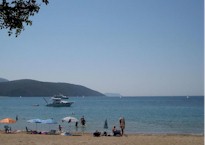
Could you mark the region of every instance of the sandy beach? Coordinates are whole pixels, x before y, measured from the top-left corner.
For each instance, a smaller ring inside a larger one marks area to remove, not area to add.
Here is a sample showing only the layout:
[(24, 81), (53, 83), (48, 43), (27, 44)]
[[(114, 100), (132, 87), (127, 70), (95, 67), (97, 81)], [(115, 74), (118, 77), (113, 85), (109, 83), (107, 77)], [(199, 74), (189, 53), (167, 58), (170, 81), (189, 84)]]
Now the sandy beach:
[(0, 141), (2, 145), (99, 145), (151, 145), (203, 145), (204, 143), (204, 137), (201, 135), (151, 135), (135, 134), (131, 134), (120, 137), (106, 136), (97, 137), (93, 137), (92, 134), (83, 134), (80, 136), (73, 136), (51, 135), (40, 135), (32, 134), (20, 133), (10, 134), (0, 133)]

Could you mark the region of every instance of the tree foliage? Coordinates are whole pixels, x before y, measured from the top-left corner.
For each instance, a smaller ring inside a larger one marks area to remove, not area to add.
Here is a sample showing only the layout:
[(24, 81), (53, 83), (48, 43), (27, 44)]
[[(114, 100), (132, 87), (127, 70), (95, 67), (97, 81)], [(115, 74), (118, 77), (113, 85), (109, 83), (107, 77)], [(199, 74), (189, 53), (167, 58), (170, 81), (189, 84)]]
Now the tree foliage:
[[(2, 1), (0, 4), (0, 29), (8, 29), (8, 34), (9, 36), (15, 32), (16, 38), (21, 32), (21, 31), (25, 29), (24, 26), (27, 25), (32, 25), (32, 21), (30, 20), (30, 16), (34, 16), (35, 14), (39, 12), (41, 4), (35, 0), (2, 0)], [(41, 0), (43, 3), (47, 5), (48, 4), (48, 0)]]

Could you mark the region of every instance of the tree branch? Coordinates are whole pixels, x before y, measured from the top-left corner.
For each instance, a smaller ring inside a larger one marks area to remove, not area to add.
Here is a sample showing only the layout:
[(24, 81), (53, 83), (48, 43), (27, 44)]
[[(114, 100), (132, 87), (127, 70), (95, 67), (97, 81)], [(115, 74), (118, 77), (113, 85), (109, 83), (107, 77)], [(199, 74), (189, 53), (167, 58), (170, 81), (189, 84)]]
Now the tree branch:
[[(3, 0), (1, 4), (0, 5), (0, 29), (8, 29), (8, 33), (9, 37), (15, 30), (15, 33), (16, 37), (20, 34), (23, 29), (24, 31), (24, 25), (32, 25), (32, 21), (29, 18), (39, 12), (40, 8), (40, 4), (35, 1), (37, 0), (13, 0), (11, 3), (7, 2), (7, 0)], [(42, 0), (43, 3), (48, 4), (48, 0)]]

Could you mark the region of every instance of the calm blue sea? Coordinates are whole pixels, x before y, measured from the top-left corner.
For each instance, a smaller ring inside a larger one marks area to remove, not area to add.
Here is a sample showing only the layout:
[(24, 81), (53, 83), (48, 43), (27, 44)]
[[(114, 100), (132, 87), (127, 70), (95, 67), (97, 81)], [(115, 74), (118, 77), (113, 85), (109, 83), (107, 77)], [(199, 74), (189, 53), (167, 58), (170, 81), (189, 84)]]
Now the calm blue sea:
[[(42, 131), (51, 129), (58, 129), (58, 124), (62, 125), (64, 130), (94, 132), (95, 130), (104, 131), (104, 123), (106, 118), (108, 122), (108, 132), (115, 124), (119, 129), (119, 119), (121, 115), (125, 117), (126, 124), (125, 133), (157, 133), (192, 134), (204, 134), (204, 97), (195, 96), (187, 98), (185, 95), (184, 97), (121, 97), (123, 98), (115, 97), (71, 97), (70, 100), (76, 102), (70, 107), (61, 107), (57, 108), (45, 106), (45, 102), (42, 97), (0, 97), (0, 119), (8, 117), (16, 119), (15, 118), (17, 114), (19, 119), (16, 124), (12, 124), (12, 129), (25, 130), (25, 126), (31, 129), (36, 129), (36, 124), (27, 123), (27, 120), (36, 118), (43, 119), (53, 118), (59, 123), (55, 125), (38, 124), (37, 129)], [(72, 116), (80, 119), (83, 114), (86, 120), (86, 127), (84, 128), (80, 126), (76, 129), (74, 124), (69, 124), (61, 121), (61, 119), (67, 116)], [(3, 129), (4, 124), (0, 124), (0, 129)], [(32, 106), (35, 104), (39, 104), (41, 106)]]

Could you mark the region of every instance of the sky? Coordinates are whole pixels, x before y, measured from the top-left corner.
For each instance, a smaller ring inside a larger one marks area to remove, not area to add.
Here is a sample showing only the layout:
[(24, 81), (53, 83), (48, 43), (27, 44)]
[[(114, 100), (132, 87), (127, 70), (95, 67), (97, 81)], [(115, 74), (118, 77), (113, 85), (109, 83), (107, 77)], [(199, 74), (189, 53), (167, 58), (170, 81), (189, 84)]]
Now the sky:
[(24, 31), (16, 38), (15, 35), (9, 37), (6, 30), (0, 30), (0, 77), (11, 80), (24, 79), (31, 79), (50, 82), (63, 82), (82, 85), (102, 93), (119, 93), (125, 96), (161, 96), (204, 95), (204, 4), (203, 0), (66, 0), (56, 1), (50, 0), (49, 6), (42, 4), (40, 12), (30, 19), (34, 20), (32, 26), (26, 26)]

